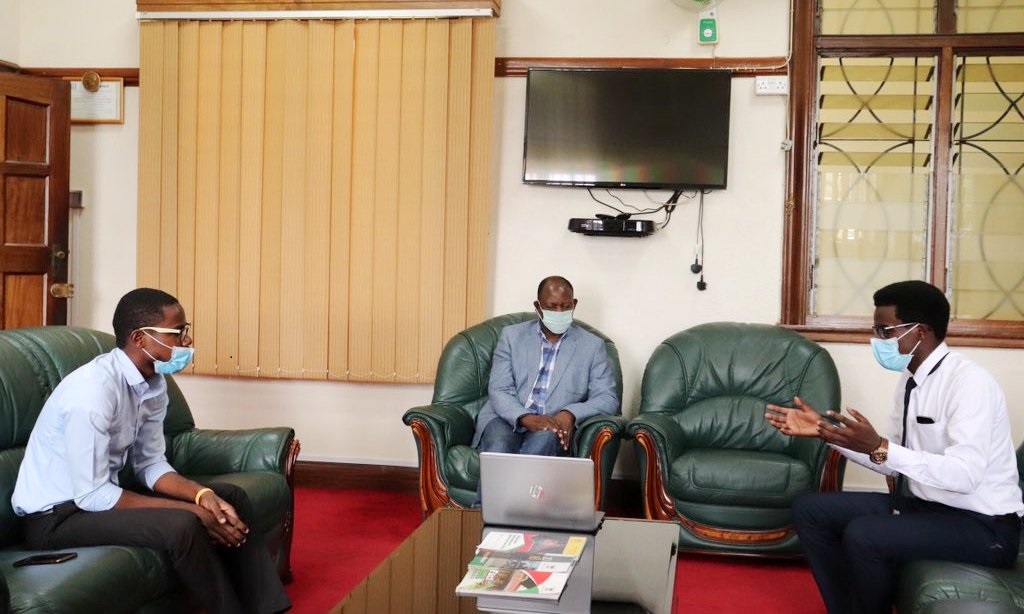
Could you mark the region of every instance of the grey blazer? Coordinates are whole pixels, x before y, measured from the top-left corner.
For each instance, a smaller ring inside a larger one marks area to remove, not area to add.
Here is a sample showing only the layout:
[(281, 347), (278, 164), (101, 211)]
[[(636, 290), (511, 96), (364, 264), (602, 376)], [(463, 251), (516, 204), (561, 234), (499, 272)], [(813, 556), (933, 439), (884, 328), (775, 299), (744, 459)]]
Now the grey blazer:
[[(598, 414), (614, 415), (618, 412), (621, 403), (616, 393), (615, 380), (603, 340), (578, 326), (571, 326), (561, 341), (549, 385), (545, 413), (552, 415), (563, 409), (570, 411), (579, 422)], [(472, 446), (477, 447), (485, 426), (496, 418), (504, 419), (512, 429), (519, 418), (528, 412), (525, 407), (538, 373), (541, 359), (541, 332), (539, 319), (511, 325), (503, 328), (494, 351), (489, 382), (488, 399), (478, 414)]]

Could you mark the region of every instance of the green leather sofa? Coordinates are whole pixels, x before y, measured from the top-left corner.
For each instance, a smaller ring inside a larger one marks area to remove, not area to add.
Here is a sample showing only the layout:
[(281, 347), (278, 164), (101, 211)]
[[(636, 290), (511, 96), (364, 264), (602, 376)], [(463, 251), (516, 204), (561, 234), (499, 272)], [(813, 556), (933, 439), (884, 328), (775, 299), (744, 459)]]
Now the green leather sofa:
[[(897, 610), (902, 614), (970, 614), (974, 613), (997, 614), (1008, 612), (1024, 612), (1024, 535), (1022, 541), (1016, 565), (1009, 569), (1000, 569), (960, 563), (926, 560), (910, 562), (901, 568), (896, 597)], [(1019, 474), (1024, 477), (1024, 446), (1017, 448), (1017, 462)], [(1024, 478), (1020, 484), (1024, 490)]]
[(821, 411), (840, 407), (840, 381), (832, 358), (821, 346), (787, 329), (770, 325), (723, 322), (702, 324), (673, 335), (656, 347), (644, 370), (639, 414), (626, 429), (636, 441), (646, 517), (679, 522), (681, 550), (748, 555), (796, 556), (801, 551), (789, 517), (792, 500), (804, 492), (840, 490), (846, 458), (830, 450), (818, 439), (786, 437), (764, 420), (766, 403), (791, 406), (793, 396), (799, 396)]
[[(75, 548), (78, 558), (58, 565), (13, 567), (11, 563), (32, 553), (23, 546), (22, 522), (12, 511), (10, 500), (29, 435), (46, 399), (62, 378), (81, 365), (114, 347), (113, 335), (76, 327), (46, 327), (0, 331), (0, 612), (77, 612), (96, 613), (180, 611), (187, 599), (165, 553), (134, 547), (105, 547)], [(283, 579), (289, 579), (293, 508), (292, 468), (299, 448), (291, 428), (218, 431), (196, 429), (189, 409), (174, 379), (168, 376), (169, 406), (165, 426), (168, 460), (181, 473), (199, 481), (218, 480), (243, 486), (252, 500), (257, 515), (250, 526), (264, 536)], [(120, 474), (122, 486), (135, 483), (130, 470)]]
[[(475, 499), (479, 478), (479, 454), (471, 446), (477, 414), (487, 400), (492, 357), (501, 330), (506, 326), (537, 318), (534, 312), (522, 312), (495, 317), (459, 333), (446, 344), (439, 362), (431, 405), (409, 409), (402, 420), (412, 428), (419, 452), (421, 505), (425, 516), (440, 507), (470, 507)], [(573, 443), (577, 456), (593, 458), (595, 471), (601, 477), (595, 488), (595, 507), (603, 507), (604, 497), (621, 442), (621, 435), (627, 421), (620, 415), (594, 417), (579, 423)], [(622, 379), (618, 353), (613, 342), (600, 332), (578, 319), (576, 324), (604, 339), (609, 359), (615, 374), (617, 393), (622, 398)]]

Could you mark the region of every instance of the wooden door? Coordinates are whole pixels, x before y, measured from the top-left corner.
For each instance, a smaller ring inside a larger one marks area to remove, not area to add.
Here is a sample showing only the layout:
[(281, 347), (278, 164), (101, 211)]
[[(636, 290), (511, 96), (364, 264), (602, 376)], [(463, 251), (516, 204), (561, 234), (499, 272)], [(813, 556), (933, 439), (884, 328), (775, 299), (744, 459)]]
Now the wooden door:
[(68, 281), (68, 224), (70, 113), (69, 85), (62, 80), (0, 73), (0, 329), (67, 323), (67, 299), (55, 297)]

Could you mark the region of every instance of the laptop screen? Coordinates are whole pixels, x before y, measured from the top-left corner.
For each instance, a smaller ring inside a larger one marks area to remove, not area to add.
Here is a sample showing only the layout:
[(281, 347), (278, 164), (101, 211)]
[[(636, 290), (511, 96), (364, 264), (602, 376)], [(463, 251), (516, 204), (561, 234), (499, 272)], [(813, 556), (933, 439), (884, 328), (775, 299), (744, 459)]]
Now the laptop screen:
[(480, 454), (481, 505), (484, 524), (491, 525), (543, 528), (590, 532), (597, 528), (604, 513), (595, 513), (594, 465), (592, 460), (585, 458), (540, 456), (484, 452)]

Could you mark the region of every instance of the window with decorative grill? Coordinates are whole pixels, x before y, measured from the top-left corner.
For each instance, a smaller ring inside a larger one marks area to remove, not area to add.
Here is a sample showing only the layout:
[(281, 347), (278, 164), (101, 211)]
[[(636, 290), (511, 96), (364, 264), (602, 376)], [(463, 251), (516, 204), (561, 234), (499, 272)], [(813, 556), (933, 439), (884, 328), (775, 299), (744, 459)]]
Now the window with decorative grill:
[(869, 325), (874, 289), (904, 279), (924, 279), (946, 290), (953, 308), (952, 341), (995, 346), (1024, 346), (1024, 35), (1024, 0), (797, 0), (794, 18), (791, 127), (795, 144), (789, 170), (782, 321), (820, 340), (860, 340)]

